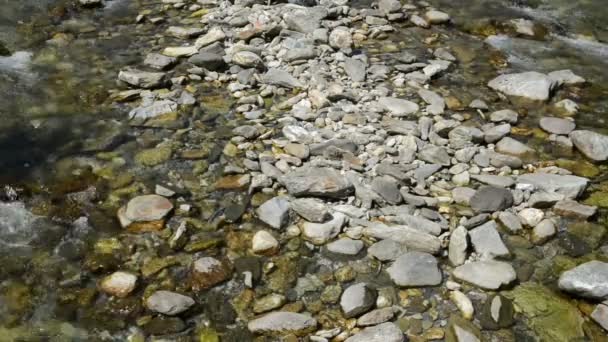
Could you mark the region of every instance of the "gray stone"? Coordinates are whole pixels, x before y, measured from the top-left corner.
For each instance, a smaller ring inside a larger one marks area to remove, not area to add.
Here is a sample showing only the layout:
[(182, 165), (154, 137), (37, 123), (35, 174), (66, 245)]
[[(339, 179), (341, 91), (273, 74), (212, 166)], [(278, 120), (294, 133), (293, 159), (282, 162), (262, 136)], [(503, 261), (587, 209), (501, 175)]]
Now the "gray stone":
[(532, 194), (528, 200), (529, 205), (534, 208), (547, 208), (551, 207), (559, 201), (563, 200), (565, 197), (564, 195), (557, 193), (539, 191)]
[(391, 97), (379, 97), (378, 102), (379, 106), (389, 112), (392, 116), (397, 117), (406, 116), (415, 113), (419, 111), (419, 106), (415, 103), (408, 100)]
[(154, 69), (160, 70), (164, 70), (176, 64), (177, 62), (177, 58), (165, 56), (160, 54), (154, 53), (150, 53), (145, 57), (144, 63)]
[(591, 314), (590, 317), (598, 324), (603, 328), (608, 331), (608, 302), (603, 302), (605, 303), (598, 304)]
[(301, 60), (308, 60), (316, 57), (317, 54), (313, 46), (307, 46), (305, 47), (288, 49), (283, 58), (284, 61), (289, 63), (290, 62)]
[(367, 251), (369, 255), (370, 255), (381, 261), (390, 261), (394, 260), (399, 256), (406, 252), (407, 248), (402, 244), (393, 240), (389, 239), (385, 239), (375, 243), (369, 247)]
[(547, 76), (552, 79), (560, 85), (565, 84), (569, 85), (580, 84), (587, 82), (584, 78), (579, 76), (575, 74), (569, 69), (561, 70), (550, 72)]
[(376, 326), (370, 327), (364, 329), (360, 332), (348, 338), (345, 342), (402, 342), (405, 340), (403, 334), (397, 325), (388, 321), (387, 323), (383, 323)]
[(422, 252), (412, 251), (399, 256), (396, 260), (387, 270), (390, 277), (396, 285), (404, 287), (438, 286), (442, 280), (441, 270), (439, 270), (437, 260), (430, 254)]
[(452, 197), (455, 203), (463, 205), (470, 205), (470, 201), (473, 196), (475, 195), (476, 191), (473, 189), (465, 187), (457, 187), (453, 189), (452, 190)]
[(333, 219), (325, 223), (302, 222), (300, 226), (303, 236), (303, 238), (312, 243), (318, 245), (322, 245), (334, 238), (339, 234), (347, 219), (345, 215), (341, 213), (333, 213)]
[(427, 108), (427, 112), (432, 115), (438, 115), (443, 114), (446, 106), (445, 101), (442, 96), (432, 91), (422, 88), (418, 90), (418, 95), (429, 105)]
[(550, 133), (557, 134), (567, 135), (574, 130), (576, 126), (574, 122), (570, 120), (560, 118), (552, 117), (544, 117), (540, 119), (539, 124), (542, 129)]
[(344, 69), (346, 73), (351, 79), (354, 82), (361, 82), (365, 81), (366, 75), (366, 71), (367, 67), (366, 63), (359, 59), (351, 58), (346, 58), (345, 61)]
[(371, 222), (363, 230), (363, 234), (380, 240), (388, 239), (393, 240), (403, 245), (405, 245), (408, 250), (412, 250), (424, 252), (432, 254), (437, 254), (441, 249), (441, 240), (435, 236), (407, 226), (389, 226), (381, 223)]
[(484, 259), (492, 259), (496, 257), (506, 257), (510, 255), (509, 251), (503, 242), (497, 230), (497, 224), (492, 220), (469, 231), (470, 240), (476, 252)]
[(594, 215), (597, 211), (597, 207), (593, 206), (584, 205), (572, 200), (564, 200), (557, 202), (553, 208), (553, 211), (561, 216), (571, 218), (576, 218), (585, 220)]
[(518, 113), (513, 110), (509, 109), (505, 109), (503, 110), (495, 111), (490, 114), (490, 120), (493, 122), (506, 122), (512, 124), (513, 124), (517, 123), (518, 119)]
[[(155, 101), (151, 103), (142, 105), (133, 109), (129, 113), (129, 119), (134, 120), (138, 123), (143, 120), (145, 120), (169, 113), (176, 112), (178, 109), (178, 104), (170, 100), (161, 100), (159, 101)], [(133, 122), (130, 123), (133, 124)]]
[(391, 320), (394, 316), (394, 311), (392, 307), (387, 307), (379, 309), (373, 310), (369, 312), (358, 318), (357, 323), (358, 326), (371, 326), (380, 324)]
[(588, 179), (581, 177), (569, 175), (561, 175), (545, 173), (531, 173), (519, 176), (517, 179), (517, 184), (525, 184), (532, 185), (538, 192), (538, 190), (550, 193), (557, 193), (563, 195), (567, 198), (572, 199), (576, 198), (581, 195), (587, 186), (588, 182)]
[(555, 225), (551, 219), (545, 219), (540, 222), (536, 225), (534, 227), (532, 232), (531, 241), (536, 244), (543, 244), (556, 234), (556, 230)]
[(328, 168), (320, 168), (309, 167), (305, 168), (300, 168), (294, 171), (288, 173), (283, 176), (279, 177), (279, 181), (286, 187), (290, 195), (298, 197), (309, 196), (336, 198), (344, 198), (353, 193), (354, 188), (351, 182), (344, 176), (332, 169)]
[(358, 316), (370, 310), (375, 305), (376, 295), (376, 291), (367, 286), (365, 283), (358, 283), (348, 287), (342, 294), (340, 300), (340, 306), (346, 318), (350, 318)]
[(521, 230), (522, 226), (518, 216), (513, 213), (508, 211), (504, 211), (499, 214), (498, 219), (503, 226), (507, 228), (510, 232), (517, 232)]
[(476, 191), (474, 196), (470, 200), (471, 209), (479, 213), (492, 213), (492, 212), (505, 210), (513, 205), (513, 195), (509, 190), (502, 188), (487, 186), (482, 186)]
[(399, 191), (398, 185), (397, 181), (393, 178), (389, 176), (382, 176), (380, 177), (375, 177), (371, 185), (372, 189), (381, 196), (384, 200), (390, 204), (397, 204), (402, 201), (402, 197)]
[(525, 72), (521, 73), (500, 75), (488, 83), (489, 87), (506, 95), (525, 98), (531, 100), (546, 101), (550, 98), (552, 91), (559, 85), (556, 81), (544, 74), (536, 72)]
[(439, 164), (445, 166), (449, 166), (451, 163), (450, 157), (445, 148), (433, 145), (434, 144), (426, 144), (418, 153), (418, 157), (422, 160), (434, 164)]
[(495, 150), (500, 153), (504, 153), (506, 154), (519, 156), (521, 155), (530, 154), (535, 152), (533, 149), (518, 141), (512, 138), (508, 137), (503, 137), (496, 145)]
[(262, 317), (251, 320), (248, 324), (248, 328), (252, 333), (263, 334), (275, 334), (282, 335), (291, 333), (302, 336), (314, 332), (317, 326), (317, 322), (315, 318), (303, 314), (290, 312), (272, 312)]
[(341, 239), (334, 241), (326, 245), (327, 250), (332, 253), (337, 254), (352, 256), (358, 255), (364, 247), (364, 243), (359, 240), (355, 240), (348, 238), (341, 238)]
[(256, 211), (258, 218), (273, 228), (277, 229), (281, 229), (288, 223), (289, 219), (289, 213), (290, 205), (288, 200), (286, 197), (278, 196), (267, 201), (260, 206)]
[(204, 35), (198, 38), (195, 42), (195, 48), (200, 49), (213, 43), (223, 41), (226, 37), (226, 35), (220, 26), (212, 26), (208, 32)]
[(336, 49), (348, 50), (352, 47), (353, 43), (352, 35), (351, 34), (349, 28), (341, 26), (334, 28), (331, 32), (329, 36), (329, 40), (328, 41), (330, 46)]
[(456, 279), (467, 282), (486, 290), (496, 290), (513, 282), (516, 278), (516, 274), (511, 264), (505, 262), (492, 260), (488, 260), (486, 261), (477, 261), (464, 264), (455, 268), (452, 274)]
[(120, 71), (118, 75), (118, 79), (132, 86), (137, 87), (149, 89), (154, 88), (161, 86), (165, 83), (166, 79), (166, 74), (157, 72), (147, 72), (132, 68), (128, 68)]
[(493, 143), (500, 140), (501, 139), (510, 133), (511, 129), (511, 125), (507, 123), (499, 125), (493, 127), (489, 129), (484, 132), (484, 139), (486, 143)]
[(170, 26), (166, 31), (167, 34), (174, 37), (179, 38), (185, 39), (188, 38), (192, 38), (198, 36), (204, 32), (204, 29), (195, 27), (186, 27)]
[(448, 256), (450, 263), (454, 266), (458, 266), (463, 265), (465, 261), (467, 256), (468, 242), (468, 232), (466, 228), (462, 226), (459, 226), (451, 233), (448, 248)]
[(398, 214), (398, 215), (387, 218), (391, 221), (399, 224), (403, 224), (415, 229), (437, 236), (441, 234), (442, 230), (441, 225), (435, 222), (425, 218), (421, 216), (416, 216), (408, 214)]
[(221, 55), (215, 53), (205, 52), (200, 52), (192, 56), (188, 60), (188, 62), (193, 64), (199, 67), (204, 68), (208, 70), (215, 71), (222, 69), (227, 65), (224, 59)]
[(289, 29), (306, 34), (310, 33), (321, 27), (321, 20), (328, 16), (328, 9), (320, 5), (315, 7), (307, 8), (300, 7), (298, 8), (292, 8), (284, 13), (283, 18)]
[(608, 263), (595, 260), (585, 263), (563, 273), (561, 275), (558, 281), (558, 285), (561, 290), (583, 297), (601, 300), (608, 298)]
[(156, 291), (145, 300), (145, 305), (149, 310), (171, 316), (176, 315), (185, 311), (195, 304), (195, 301), (189, 297), (178, 293), (163, 290), (159, 291)]
[(249, 51), (239, 51), (232, 56), (232, 62), (240, 66), (247, 68), (255, 68), (259, 67), (263, 65), (263, 61), (256, 53)]
[(270, 68), (262, 77), (262, 83), (288, 88), (302, 88), (303, 86), (301, 82), (286, 71), (274, 68)]
[(301, 198), (291, 201), (291, 208), (300, 216), (308, 221), (312, 222), (321, 223), (326, 221), (330, 219), (331, 215), (328, 210), (324, 202), (320, 200), (312, 198)]
[(569, 136), (573, 144), (580, 152), (588, 158), (594, 161), (605, 161), (608, 157), (608, 136), (598, 133), (586, 130), (578, 130), (570, 133)]
[(510, 177), (505, 176), (493, 175), (471, 175), (471, 178), (480, 182), (491, 186), (498, 187), (508, 188), (514, 185), (515, 183), (514, 179)]
[(398, 12), (401, 8), (402, 5), (401, 5), (400, 1), (396, 0), (379, 0), (378, 3), (378, 10), (382, 13), (386, 15), (390, 13)]
[(448, 22), (450, 18), (449, 14), (436, 10), (430, 10), (425, 13), (425, 17), (430, 24), (440, 24)]

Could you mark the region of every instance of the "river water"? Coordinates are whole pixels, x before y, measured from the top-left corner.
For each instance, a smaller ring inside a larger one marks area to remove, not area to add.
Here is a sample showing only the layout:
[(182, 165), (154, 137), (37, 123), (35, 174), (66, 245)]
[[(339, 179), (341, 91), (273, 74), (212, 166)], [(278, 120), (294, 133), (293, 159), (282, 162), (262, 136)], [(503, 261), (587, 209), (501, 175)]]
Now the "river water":
[[(125, 340), (141, 303), (122, 302), (98, 312), (90, 308), (94, 306), (95, 277), (80, 270), (86, 268), (94, 274), (115, 260), (93, 260), (91, 253), (104, 247), (123, 251), (133, 247), (115, 247), (113, 238), (121, 231), (114, 218), (117, 189), (153, 184), (159, 172), (139, 169), (133, 164), (133, 139), (159, 141), (159, 137), (133, 136), (123, 125), (126, 109), (110, 102), (108, 90), (115, 88), (118, 70), (127, 65), (138, 63), (145, 51), (163, 41), (154, 25), (137, 25), (134, 17), (152, 5), (154, 1), (110, 0), (102, 8), (81, 9), (71, 1), (51, 0), (0, 0), (0, 164), (0, 185), (4, 186), (0, 204), (0, 341), (62, 341)], [(591, 85), (570, 96), (582, 107), (576, 118), (577, 127), (608, 131), (608, 27), (605, 20), (608, 10), (604, 0), (512, 0), (432, 0), (433, 4), (450, 13), (454, 20), (452, 43), (468, 53), (490, 59), (496, 57), (505, 63), (507, 70), (520, 71), (527, 70), (548, 71), (568, 68), (589, 80)], [(463, 79), (455, 80), (468, 89), (479, 87), (495, 75), (495, 71), (481, 64), (470, 66)], [(531, 19), (538, 24), (539, 36), (532, 39), (515, 36), (504, 23), (521, 18)], [(128, 165), (130, 173), (113, 174), (111, 170)], [(118, 145), (127, 157), (117, 157), (111, 152)], [(135, 183), (120, 180), (134, 176), (142, 181)], [(89, 284), (74, 291), (70, 289), (72, 284)], [(111, 317), (122, 310), (136, 313)], [(531, 109), (530, 115), (547, 109)]]

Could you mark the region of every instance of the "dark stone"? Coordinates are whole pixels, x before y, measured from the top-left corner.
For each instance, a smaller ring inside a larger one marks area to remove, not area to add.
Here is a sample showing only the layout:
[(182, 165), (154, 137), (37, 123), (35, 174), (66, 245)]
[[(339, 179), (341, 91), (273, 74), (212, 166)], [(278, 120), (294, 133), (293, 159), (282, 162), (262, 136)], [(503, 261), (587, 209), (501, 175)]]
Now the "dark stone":
[[(479, 314), (479, 321), (484, 329), (495, 330), (507, 328), (514, 324), (514, 308), (512, 302), (508, 299), (499, 295), (491, 295), (484, 304)], [(498, 320), (495, 320), (492, 316), (492, 303), (498, 303), (498, 300), (500, 304), (498, 312)]]
[(198, 54), (191, 56), (187, 61), (199, 67), (214, 71), (221, 70), (225, 68), (226, 64), (222, 56), (218, 54), (205, 52), (199, 52)]
[(236, 272), (239, 277), (245, 272), (251, 272), (254, 285), (261, 279), (262, 273), (262, 263), (259, 257), (248, 256), (246, 257), (241, 257), (235, 260), (234, 264)]
[(490, 213), (504, 210), (512, 206), (514, 201), (512, 193), (507, 189), (489, 186), (481, 186), (476, 192), (470, 201), (471, 208), (476, 212), (481, 213)]
[(175, 317), (156, 316), (142, 326), (143, 331), (148, 335), (164, 335), (176, 333), (183, 331), (186, 327), (186, 325), (182, 319)]
[(591, 252), (590, 246), (583, 240), (576, 236), (572, 234), (567, 233), (558, 237), (558, 242), (559, 246), (561, 246), (569, 256), (574, 257), (578, 257), (582, 256)]
[(233, 308), (229, 303), (230, 298), (227, 294), (220, 291), (210, 291), (203, 297), (207, 300), (204, 304), (205, 310), (208, 314), (209, 319), (213, 322), (220, 325), (224, 325), (232, 323), (236, 320), (237, 316)]

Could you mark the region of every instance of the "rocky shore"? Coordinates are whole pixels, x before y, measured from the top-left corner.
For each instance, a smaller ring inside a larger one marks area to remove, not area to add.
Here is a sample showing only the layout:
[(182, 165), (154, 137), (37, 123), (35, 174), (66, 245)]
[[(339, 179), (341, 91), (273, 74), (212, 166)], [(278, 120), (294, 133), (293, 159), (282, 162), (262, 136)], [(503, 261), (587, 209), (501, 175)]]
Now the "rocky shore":
[[(132, 65), (121, 67), (110, 100), (123, 111), (134, 141), (109, 152), (91, 148), (112, 165), (97, 170), (111, 188), (97, 205), (115, 212), (121, 233), (95, 242), (93, 252), (85, 257), (83, 276), (64, 287), (86, 289), (88, 276), (95, 286), (88, 302), (105, 308), (94, 320), (122, 321), (117, 328), (130, 341), (366, 341), (543, 341), (604, 340), (608, 329), (608, 249), (603, 210), (608, 204), (602, 195), (588, 195), (608, 156), (608, 136), (576, 126), (577, 103), (567, 97), (588, 82), (568, 69), (547, 73), (498, 69), (472, 92), (458, 88), (463, 68), (475, 70), (475, 59), (445, 43), (453, 32), (450, 15), (428, 3), (382, 0), (365, 5), (342, 0), (298, 1), (291, 3), (164, 0), (156, 6), (174, 14), (167, 18), (142, 12), (133, 21), (166, 26), (157, 46)], [(138, 172), (121, 172), (128, 154)], [(526, 32), (526, 22), (516, 22), (516, 32)], [(546, 114), (536, 117), (527, 114), (541, 107)], [(104, 5), (101, 1), (80, 0), (84, 5)]]

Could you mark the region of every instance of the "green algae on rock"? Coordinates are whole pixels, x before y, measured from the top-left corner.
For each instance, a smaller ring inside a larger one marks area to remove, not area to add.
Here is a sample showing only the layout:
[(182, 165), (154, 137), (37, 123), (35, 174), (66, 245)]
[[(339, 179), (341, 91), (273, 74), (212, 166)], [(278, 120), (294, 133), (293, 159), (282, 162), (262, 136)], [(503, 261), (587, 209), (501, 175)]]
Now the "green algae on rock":
[(512, 290), (504, 293), (505, 296), (513, 301), (516, 311), (522, 314), (526, 319), (527, 326), (533, 330), (542, 341), (570, 342), (584, 337), (583, 326), (583, 317), (575, 305), (569, 301), (559, 296), (546, 287), (542, 285), (534, 283), (524, 283)]
[(141, 151), (137, 153), (135, 157), (135, 161), (139, 164), (145, 166), (155, 166), (163, 163), (167, 161), (171, 158), (172, 153), (172, 149), (169, 147), (156, 147), (158, 148), (146, 149)]

